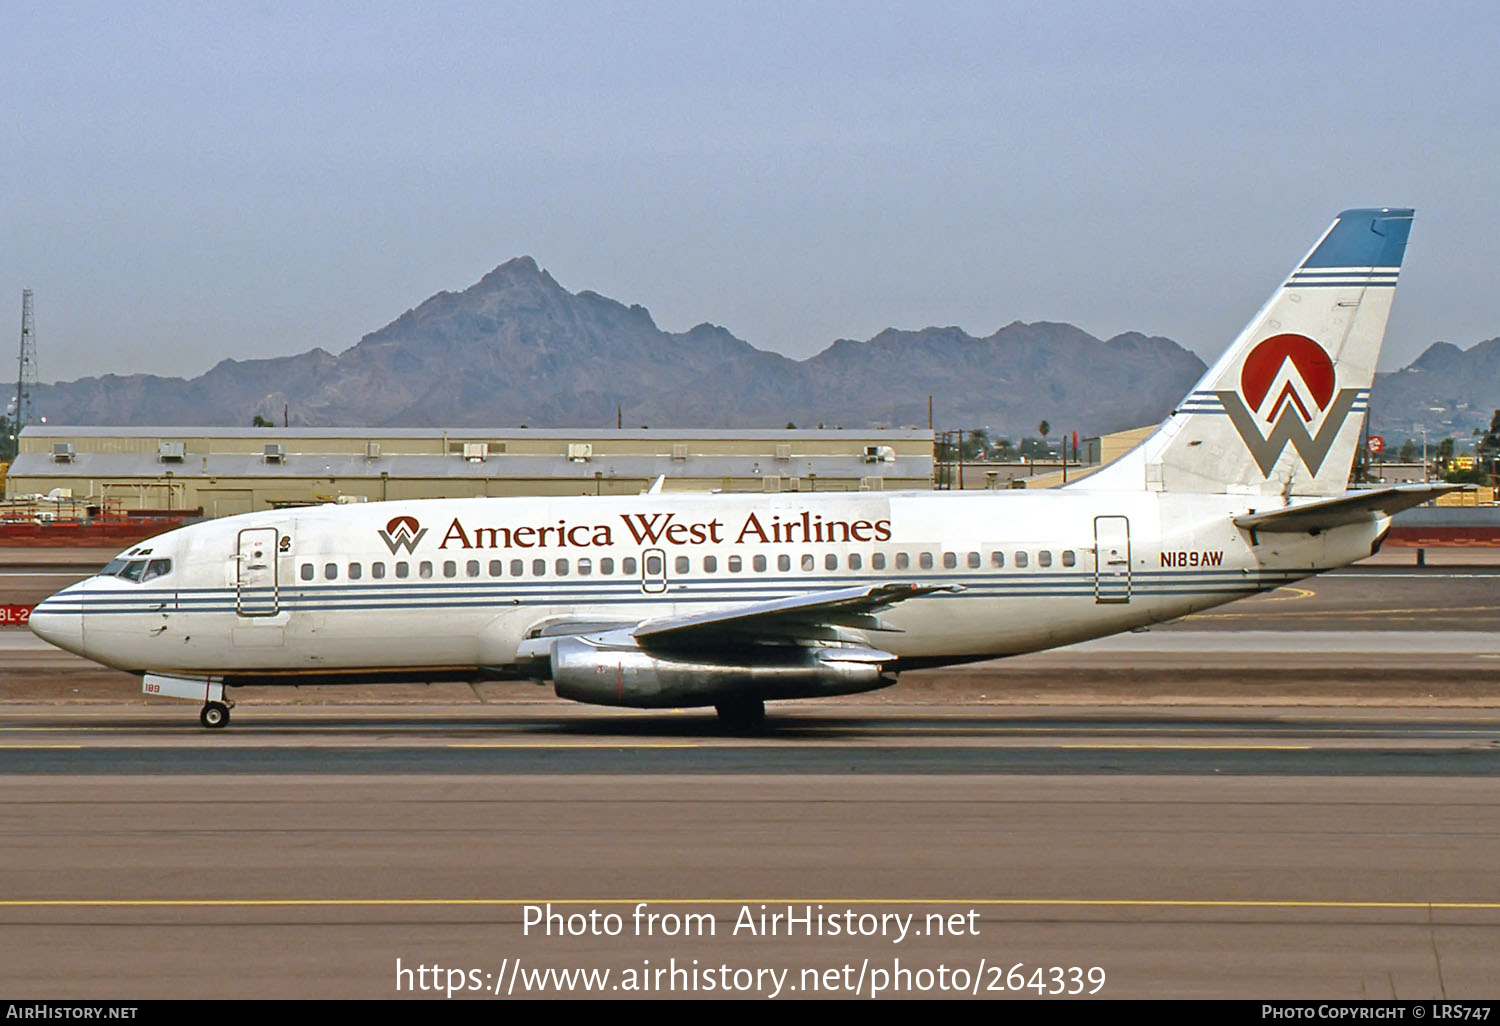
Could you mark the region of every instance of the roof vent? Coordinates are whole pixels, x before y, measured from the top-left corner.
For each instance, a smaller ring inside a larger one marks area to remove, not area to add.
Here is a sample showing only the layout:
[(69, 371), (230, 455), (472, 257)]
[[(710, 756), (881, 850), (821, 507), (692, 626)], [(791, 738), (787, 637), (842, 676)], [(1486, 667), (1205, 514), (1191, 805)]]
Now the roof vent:
[(52, 446), (52, 458), (55, 463), (73, 463), (76, 455), (73, 443), (63, 443), (54, 443)]
[(161, 462), (174, 462), (179, 463), (184, 461), (186, 453), (186, 443), (181, 441), (161, 441), (158, 446), (158, 457)]
[(264, 461), (269, 464), (279, 464), (284, 463), (285, 457), (285, 453), (282, 446), (277, 443), (269, 443), (264, 446)]
[(593, 452), (592, 443), (569, 443), (567, 449), (567, 457), (570, 462), (587, 462), (592, 458)]
[(462, 450), (463, 456), (466, 461), (472, 463), (482, 463), (487, 459), (489, 446), (487, 442), (464, 442)]

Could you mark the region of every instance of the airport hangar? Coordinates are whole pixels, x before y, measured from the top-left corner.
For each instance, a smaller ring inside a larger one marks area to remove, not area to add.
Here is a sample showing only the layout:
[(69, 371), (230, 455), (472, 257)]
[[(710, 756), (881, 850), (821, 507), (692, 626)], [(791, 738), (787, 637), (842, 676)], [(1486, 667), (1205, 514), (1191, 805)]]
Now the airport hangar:
[(18, 454), (5, 480), (6, 498), (52, 494), (94, 498), (125, 509), (198, 510), (209, 517), (317, 503), (425, 498), (529, 495), (638, 494), (662, 476), (666, 491), (780, 492), (930, 489), (933, 484), (934, 432), (923, 429), (714, 430), (442, 429), (155, 427), (96, 427), (35, 425), (21, 431)]

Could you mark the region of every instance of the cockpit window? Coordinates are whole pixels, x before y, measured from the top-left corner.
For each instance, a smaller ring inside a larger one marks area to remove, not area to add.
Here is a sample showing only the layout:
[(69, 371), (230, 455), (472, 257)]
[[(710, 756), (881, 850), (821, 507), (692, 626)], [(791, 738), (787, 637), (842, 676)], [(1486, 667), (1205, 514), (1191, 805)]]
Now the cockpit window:
[(114, 576), (128, 581), (140, 583), (170, 574), (173, 562), (169, 559), (121, 559), (111, 560), (100, 572), (99, 576)]

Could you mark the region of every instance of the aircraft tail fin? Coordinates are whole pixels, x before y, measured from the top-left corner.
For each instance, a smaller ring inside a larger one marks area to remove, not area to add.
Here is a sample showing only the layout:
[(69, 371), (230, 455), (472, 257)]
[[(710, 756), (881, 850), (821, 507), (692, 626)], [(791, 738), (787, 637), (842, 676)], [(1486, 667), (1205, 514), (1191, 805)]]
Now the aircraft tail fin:
[(1413, 215), (1411, 209), (1369, 208), (1343, 211), (1235, 341), (1148, 440), (1113, 465), (1078, 483), (1079, 488), (1143, 488), (1165, 491), (1326, 496), (1344, 493), (1359, 438)]

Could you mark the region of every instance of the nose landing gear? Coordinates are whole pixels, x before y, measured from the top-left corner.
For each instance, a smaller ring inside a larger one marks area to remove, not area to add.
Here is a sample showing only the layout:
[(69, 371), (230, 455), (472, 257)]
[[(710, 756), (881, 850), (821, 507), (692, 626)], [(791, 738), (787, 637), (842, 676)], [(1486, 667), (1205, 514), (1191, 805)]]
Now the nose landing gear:
[(227, 726), (230, 720), (230, 711), (235, 703), (225, 697), (225, 687), (221, 678), (190, 678), (148, 673), (143, 676), (142, 690), (147, 696), (196, 700), (204, 702), (200, 712), (200, 722), (205, 728), (218, 729)]
[(200, 722), (205, 728), (218, 729), (226, 727), (230, 721), (230, 706), (222, 702), (207, 702), (200, 712)]

